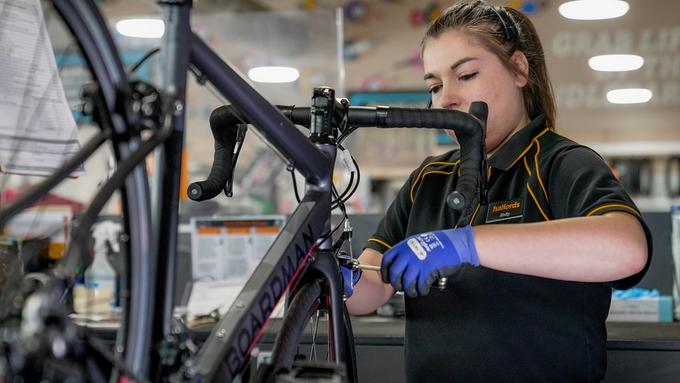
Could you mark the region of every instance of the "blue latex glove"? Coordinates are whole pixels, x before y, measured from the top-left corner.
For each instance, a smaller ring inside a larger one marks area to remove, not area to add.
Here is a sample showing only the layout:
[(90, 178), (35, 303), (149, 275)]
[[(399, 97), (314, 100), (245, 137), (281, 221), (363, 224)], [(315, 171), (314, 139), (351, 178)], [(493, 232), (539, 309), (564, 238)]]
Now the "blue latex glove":
[(383, 281), (392, 285), (397, 291), (402, 290), (410, 297), (423, 296), (428, 294), (433, 283), (438, 279), (449, 275), (462, 264), (479, 265), (478, 254), (475, 246), (472, 227), (468, 225), (462, 228), (421, 233), (407, 238), (400, 242), (384, 253), (381, 265), (381, 273)]
[[(353, 270), (346, 266), (341, 263), (340, 268), (343, 278), (343, 292), (345, 297), (348, 298), (352, 296), (354, 287), (358, 282), (362, 274), (361, 269)], [(338, 259), (343, 260), (351, 260), (351, 257), (345, 253), (341, 253), (338, 255)]]

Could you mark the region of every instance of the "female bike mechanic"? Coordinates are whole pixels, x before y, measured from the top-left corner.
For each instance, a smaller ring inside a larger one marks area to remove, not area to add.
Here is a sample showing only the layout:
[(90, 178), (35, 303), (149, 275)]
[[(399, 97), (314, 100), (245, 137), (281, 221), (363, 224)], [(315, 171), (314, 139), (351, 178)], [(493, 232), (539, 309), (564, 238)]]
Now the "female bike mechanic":
[[(477, 207), (471, 226), (454, 228), (458, 213), (447, 206), (446, 197), (456, 187), (458, 151), (426, 159), (410, 176), (397, 195), (359, 259), (361, 263), (381, 265), (381, 273), (364, 270), (347, 305), (352, 314), (370, 313), (401, 289), (406, 294), (405, 367), (408, 382), (601, 381), (606, 369), (606, 320), (612, 287), (626, 288), (639, 281), (647, 267), (651, 253), (651, 238), (638, 210), (604, 162), (595, 152), (555, 133), (555, 107), (541, 43), (530, 20), (519, 11), (478, 2), (453, 4), (429, 27), (421, 44), (426, 84), (431, 94), (433, 107), (468, 111), (471, 101), (484, 100), (489, 106), (486, 145), (489, 160), (488, 179), (488, 204)], [(432, 287), (433, 282), (444, 276), (449, 279), (444, 290)]]

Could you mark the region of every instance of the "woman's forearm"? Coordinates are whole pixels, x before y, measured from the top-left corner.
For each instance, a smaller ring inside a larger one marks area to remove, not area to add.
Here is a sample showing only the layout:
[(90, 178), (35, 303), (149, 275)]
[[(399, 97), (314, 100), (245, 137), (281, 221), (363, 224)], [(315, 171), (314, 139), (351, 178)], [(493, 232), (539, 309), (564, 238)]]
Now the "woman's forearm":
[[(354, 315), (361, 315), (370, 313), (376, 310), (377, 308), (386, 303), (395, 292), (391, 285), (383, 283), (379, 271), (364, 270), (360, 279), (355, 287), (352, 297), (347, 300), (346, 304), (350, 313)], [(358, 259), (360, 263), (380, 266), (382, 255), (377, 251), (370, 249), (365, 249)]]
[(591, 282), (601, 282), (618, 280), (637, 273), (645, 266), (647, 259), (647, 245), (643, 230), (638, 220), (630, 214), (621, 212), (614, 212), (599, 216), (573, 218), (537, 223), (474, 226), (475, 240), (481, 265), (495, 270), (570, 281)]

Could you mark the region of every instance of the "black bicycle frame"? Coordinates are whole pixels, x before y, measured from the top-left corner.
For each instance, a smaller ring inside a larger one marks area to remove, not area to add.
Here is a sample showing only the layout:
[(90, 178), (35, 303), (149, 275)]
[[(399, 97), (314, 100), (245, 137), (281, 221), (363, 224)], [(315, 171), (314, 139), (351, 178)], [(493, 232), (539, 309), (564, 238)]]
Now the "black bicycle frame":
[[(335, 147), (331, 145), (321, 145), (324, 149), (320, 150), (303, 135), (285, 116), (245, 82), (237, 73), (226, 64), (195, 34), (191, 46), (191, 63), (265, 135), (269, 142), (288, 158), (308, 181), (305, 196), (227, 313), (214, 328), (198, 356), (192, 378), (198, 381), (209, 381), (219, 368), (220, 378), (229, 381), (238, 373), (249, 356), (250, 348), (265, 324), (269, 315), (315, 241), (322, 236), (330, 232), (331, 177), (335, 160)], [(327, 278), (330, 288), (331, 307), (334, 314), (330, 319), (334, 339), (344, 339), (344, 327), (342, 321), (342, 296), (336, 263), (326, 264), (319, 258), (317, 267)], [(342, 342), (335, 342), (330, 355), (339, 359), (344, 353)], [(330, 249), (330, 240), (318, 245), (321, 250)]]
[[(127, 275), (131, 278), (130, 302), (126, 306), (133, 318), (152, 318), (142, 323), (122, 323), (116, 350), (126, 350), (126, 365), (135, 376), (155, 376), (158, 368), (157, 358), (152, 351), (171, 331), (176, 255), (180, 161), (185, 129), (184, 106), (188, 65), (194, 65), (225, 97), (231, 101), (296, 168), (306, 179), (307, 187), (305, 196), (230, 310), (214, 329), (199, 355), (192, 372), (196, 380), (209, 380), (218, 369), (227, 374), (219, 377), (228, 381), (238, 373), (248, 355), (249, 348), (262, 329), (269, 315), (313, 245), (318, 245), (321, 250), (330, 248), (330, 242), (315, 244), (317, 239), (330, 231), (331, 176), (335, 157), (335, 147), (319, 150), (282, 114), (256, 91), (189, 29), (191, 0), (158, 1), (163, 11), (166, 27), (162, 47), (165, 78), (162, 83), (162, 94), (176, 98), (177, 106), (173, 118), (173, 134), (161, 147), (158, 173), (162, 175), (154, 192), (157, 210), (153, 218), (147, 208), (151, 201), (125, 198), (126, 211), (136, 213), (127, 232), (143, 233), (141, 243), (130, 243), (130, 263)], [(113, 116), (116, 135), (126, 138), (128, 117), (124, 100), (129, 93), (127, 78), (105, 23), (92, 0), (81, 0), (77, 9), (73, 2), (66, 0), (54, 0), (54, 5), (77, 37), (85, 57), (100, 83), (107, 106)], [(343, 339), (341, 282), (335, 264), (316, 260), (313, 267), (326, 276), (330, 289), (331, 307), (336, 313), (331, 324), (335, 339)], [(144, 166), (138, 166), (125, 183), (128, 188), (145, 191), (148, 186)], [(343, 344), (336, 341), (330, 354), (338, 358), (344, 354)], [(154, 303), (135, 299), (147, 296), (155, 297)], [(122, 344), (119, 339), (128, 339), (128, 344)], [(225, 360), (226, 369), (219, 366)]]
[[(306, 179), (306, 192), (302, 201), (276, 239), (230, 309), (215, 327), (191, 367), (185, 372), (194, 381), (210, 381), (218, 372), (220, 378), (229, 381), (239, 373), (276, 303), (302, 267), (304, 261), (316, 248), (326, 255), (332, 246), (329, 239), (332, 178), (336, 149), (333, 145), (313, 144), (282, 113), (259, 94), (197, 36), (190, 29), (191, 0), (160, 0), (159, 4), (165, 17), (166, 27), (162, 45), (164, 67), (161, 94), (173, 102), (172, 134), (160, 147), (158, 169), (160, 180), (154, 193), (156, 205), (152, 215), (147, 197), (148, 182), (143, 162), (126, 178), (127, 192), (123, 197), (125, 211), (131, 218), (126, 231), (135, 233), (135, 242), (128, 244), (129, 263), (127, 273), (130, 289), (124, 298), (124, 308), (130, 312), (129, 318), (149, 318), (145, 320), (122, 323), (116, 347), (117, 352), (125, 351), (125, 366), (134, 377), (150, 377), (155, 381), (160, 371), (156, 349), (171, 333), (175, 277), (180, 167), (185, 125), (185, 94), (188, 68), (191, 64), (226, 97)], [(128, 80), (107, 27), (93, 0), (53, 0), (55, 6), (78, 39), (85, 57), (101, 85), (101, 92), (113, 121), (113, 138), (121, 144), (121, 153), (116, 153), (118, 159), (125, 159), (140, 146), (139, 132), (132, 131)], [(311, 260), (311, 265), (327, 282), (332, 312), (329, 325), (333, 339), (344, 340), (341, 279), (336, 262), (330, 257), (320, 256)], [(334, 342), (329, 354), (340, 362), (345, 350), (343, 342)]]
[[(173, 63), (167, 72), (170, 77), (164, 81), (167, 92), (175, 86), (176, 92), (183, 95), (189, 62), (199, 71), (257, 127), (269, 141), (294, 164), (307, 181), (307, 192), (301, 204), (295, 211), (230, 309), (215, 327), (200, 352), (194, 368), (190, 370), (196, 380), (209, 380), (217, 370), (221, 370), (220, 378), (229, 381), (238, 373), (247, 359), (250, 348), (265, 324), (274, 307), (315, 240), (330, 230), (331, 177), (334, 163), (334, 148), (325, 154), (307, 139), (283, 114), (256, 91), (189, 29), (190, 1), (161, 2), (167, 24), (162, 51), (167, 51), (163, 61)], [(172, 293), (176, 264), (177, 193), (179, 184), (179, 161), (162, 168), (162, 188), (157, 192), (162, 219), (157, 223), (159, 250), (156, 314), (153, 341), (159, 341), (169, 334), (172, 311)], [(163, 149), (165, 158), (171, 160), (180, 159), (184, 127), (184, 115), (180, 112), (174, 122), (176, 135), (167, 142)], [(332, 307), (341, 310), (342, 298), (339, 288), (331, 290)], [(344, 326), (339, 322), (332, 325), (335, 339), (343, 339)], [(343, 354), (340, 342), (336, 342), (334, 354), (339, 357)], [(219, 367), (222, 361), (226, 362), (223, 369)], [(338, 287), (340, 281), (330, 282)], [(343, 317), (336, 315), (336, 321)], [(326, 242), (322, 247), (331, 246)]]

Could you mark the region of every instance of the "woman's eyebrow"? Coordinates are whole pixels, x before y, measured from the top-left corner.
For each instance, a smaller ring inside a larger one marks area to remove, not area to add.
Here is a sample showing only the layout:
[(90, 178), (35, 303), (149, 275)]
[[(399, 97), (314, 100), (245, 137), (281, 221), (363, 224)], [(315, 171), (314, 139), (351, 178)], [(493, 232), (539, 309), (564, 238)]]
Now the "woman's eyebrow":
[[(454, 71), (455, 70), (460, 66), (465, 63), (477, 59), (474, 57), (465, 57), (461, 59), (460, 59), (455, 62), (450, 66), (450, 70)], [(434, 74), (430, 73), (426, 73), (423, 78), (425, 81), (427, 80), (435, 77)]]

